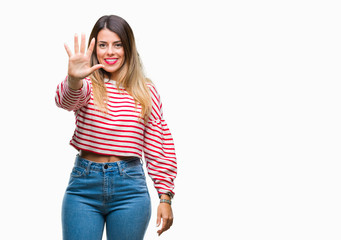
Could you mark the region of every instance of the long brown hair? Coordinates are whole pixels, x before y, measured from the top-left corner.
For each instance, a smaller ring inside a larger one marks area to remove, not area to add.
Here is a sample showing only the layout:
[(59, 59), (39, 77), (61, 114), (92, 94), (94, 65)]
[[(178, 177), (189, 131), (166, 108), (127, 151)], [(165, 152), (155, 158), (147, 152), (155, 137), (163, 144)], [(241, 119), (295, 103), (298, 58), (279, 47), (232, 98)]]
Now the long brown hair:
[[(107, 15), (101, 17), (94, 26), (90, 35), (89, 42), (94, 38), (97, 39), (91, 59), (91, 66), (98, 64), (97, 53), (96, 49), (98, 33), (104, 28), (116, 33), (120, 37), (124, 50), (125, 60), (122, 66), (119, 70), (118, 79), (116, 79), (117, 88), (123, 87), (134, 99), (137, 102), (141, 105), (142, 109), (141, 114), (141, 119), (148, 120), (152, 107), (151, 98), (148, 86), (145, 84), (151, 81), (145, 77), (141, 61), (137, 51), (133, 31), (127, 22), (121, 17), (114, 15)], [(103, 112), (107, 112), (107, 102), (108, 98), (104, 80), (105, 76), (106, 77), (111, 75), (101, 68), (89, 76), (92, 82), (94, 101), (99, 110)]]

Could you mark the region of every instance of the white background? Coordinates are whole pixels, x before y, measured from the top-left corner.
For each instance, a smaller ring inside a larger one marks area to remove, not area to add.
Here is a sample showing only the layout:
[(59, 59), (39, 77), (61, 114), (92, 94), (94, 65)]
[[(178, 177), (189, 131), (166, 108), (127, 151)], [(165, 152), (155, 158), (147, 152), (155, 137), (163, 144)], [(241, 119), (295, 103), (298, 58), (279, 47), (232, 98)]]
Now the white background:
[(76, 152), (68, 143), (74, 130), (74, 113), (57, 108), (54, 102), (55, 88), (67, 74), (67, 56), (62, 43), (72, 44), (74, 34), (84, 32), (89, 36), (91, 29), (98, 18), (106, 14), (115, 14), (125, 18), (134, 30), (138, 48), (147, 74), (155, 83), (162, 97), (165, 117), (175, 139), (179, 170), (175, 188), (176, 194), (173, 205), (175, 219), (173, 228), (158, 238), (155, 227), (158, 199), (149, 177), (148, 183), (153, 202), (153, 214), (145, 239), (221, 239), (235, 240), (340, 239), (341, 210), (340, 173), (341, 116), (340, 111), (341, 18), (339, 1), (305, 1), (301, 0), (265, 1), (240, 0), (236, 1), (186, 1), (182, 0), (162, 1), (40, 1), (11, 1), (0, 7), (1, 39), (0, 134), (1, 138), (0, 211), (1, 224), (0, 239), (61, 239), (61, 227), (60, 212), (62, 200)]

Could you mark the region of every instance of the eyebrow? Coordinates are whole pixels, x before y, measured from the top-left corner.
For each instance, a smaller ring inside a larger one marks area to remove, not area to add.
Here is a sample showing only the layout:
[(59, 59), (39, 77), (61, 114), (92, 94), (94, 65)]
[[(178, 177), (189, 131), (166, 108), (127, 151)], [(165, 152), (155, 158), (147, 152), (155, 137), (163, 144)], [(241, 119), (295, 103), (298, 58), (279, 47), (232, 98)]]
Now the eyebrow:
[[(98, 43), (108, 43), (105, 41), (98, 41)], [(116, 41), (113, 43), (120, 43), (122, 41)]]

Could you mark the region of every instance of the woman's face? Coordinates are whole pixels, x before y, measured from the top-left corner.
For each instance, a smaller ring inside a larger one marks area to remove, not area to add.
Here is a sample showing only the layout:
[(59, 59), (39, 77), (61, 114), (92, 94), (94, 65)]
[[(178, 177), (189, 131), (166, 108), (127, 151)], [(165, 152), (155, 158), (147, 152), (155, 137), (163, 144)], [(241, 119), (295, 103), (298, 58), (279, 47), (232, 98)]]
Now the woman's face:
[(104, 65), (103, 69), (107, 72), (111, 74), (109, 77), (114, 80), (117, 75), (118, 71), (124, 63), (125, 58), (124, 53), (124, 49), (121, 40), (117, 34), (107, 29), (103, 29), (99, 31), (97, 38), (97, 47), (96, 45), (97, 57), (99, 63)]

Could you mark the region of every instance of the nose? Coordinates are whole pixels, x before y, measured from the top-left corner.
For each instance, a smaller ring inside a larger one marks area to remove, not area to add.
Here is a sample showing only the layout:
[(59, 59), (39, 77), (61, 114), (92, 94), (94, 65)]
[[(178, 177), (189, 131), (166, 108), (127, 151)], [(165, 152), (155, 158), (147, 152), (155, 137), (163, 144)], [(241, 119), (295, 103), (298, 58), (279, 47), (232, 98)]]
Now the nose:
[(108, 56), (109, 55), (113, 55), (114, 53), (113, 48), (111, 47), (109, 47), (107, 51)]

